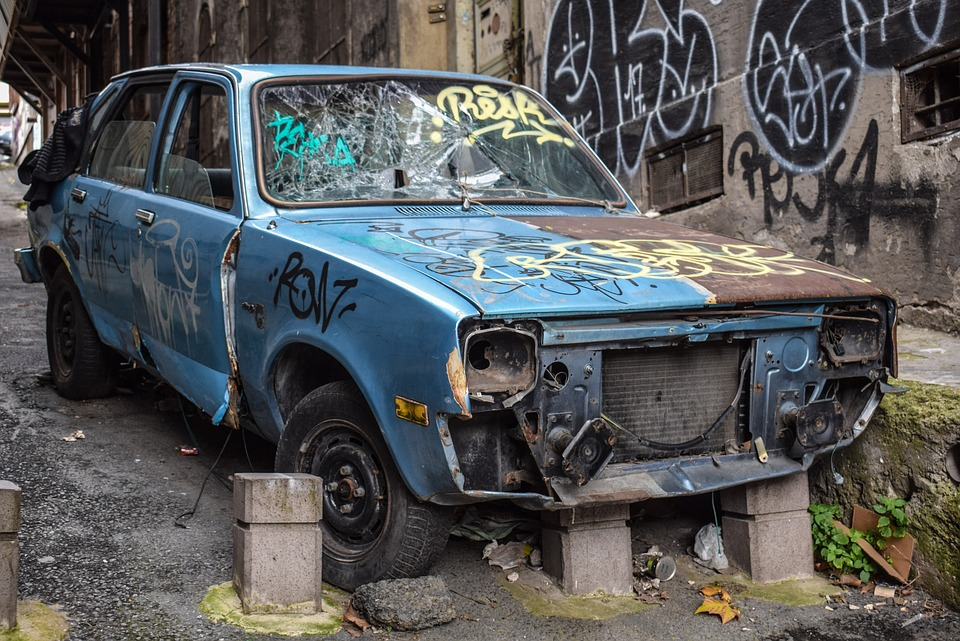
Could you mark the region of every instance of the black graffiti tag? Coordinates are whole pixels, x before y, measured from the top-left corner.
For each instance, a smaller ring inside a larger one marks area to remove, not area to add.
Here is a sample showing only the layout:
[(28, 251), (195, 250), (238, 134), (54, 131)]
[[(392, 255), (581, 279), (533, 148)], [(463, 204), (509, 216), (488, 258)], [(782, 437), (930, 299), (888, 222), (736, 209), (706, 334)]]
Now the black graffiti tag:
[[(862, 143), (851, 160), (846, 149), (841, 148), (821, 170), (814, 172), (796, 172), (785, 167), (769, 152), (762, 152), (759, 140), (753, 132), (744, 131), (733, 141), (728, 158), (727, 175), (734, 176), (739, 161), (741, 175), (751, 200), (756, 199), (758, 188), (762, 192), (764, 223), (768, 228), (774, 224), (774, 214), (782, 214), (793, 208), (804, 221), (813, 223), (825, 218), (826, 227), (824, 235), (811, 238), (811, 242), (822, 247), (817, 259), (837, 265), (837, 247), (842, 239), (859, 250), (869, 245), (871, 219), (878, 218), (913, 224), (927, 240), (932, 233), (937, 206), (937, 189), (927, 180), (915, 185), (881, 183), (876, 176), (879, 136), (877, 120), (871, 120)], [(800, 181), (815, 182), (814, 198), (804, 201), (797, 186)]]
[(283, 290), (286, 290), (287, 300), (292, 313), (298, 318), (305, 319), (312, 317), (321, 328), (321, 332), (325, 332), (334, 316), (341, 318), (345, 313), (356, 309), (356, 303), (341, 304), (344, 295), (358, 284), (358, 278), (334, 280), (332, 286), (338, 292), (328, 305), (329, 277), (329, 261), (325, 261), (318, 279), (311, 269), (304, 267), (304, 256), (298, 252), (294, 252), (289, 255), (283, 270), (275, 269), (268, 279), (272, 281), (276, 278), (276, 286), (273, 300), (274, 306), (278, 306)]

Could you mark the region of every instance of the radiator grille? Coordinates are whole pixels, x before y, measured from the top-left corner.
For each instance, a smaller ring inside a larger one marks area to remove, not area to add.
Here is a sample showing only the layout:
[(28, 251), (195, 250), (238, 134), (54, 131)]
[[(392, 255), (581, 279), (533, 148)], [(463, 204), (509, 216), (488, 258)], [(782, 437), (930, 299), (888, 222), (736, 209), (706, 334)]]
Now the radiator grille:
[[(739, 380), (740, 349), (738, 345), (699, 345), (687, 348), (670, 348), (614, 350), (604, 352), (602, 372), (603, 411), (628, 431), (649, 440), (664, 443), (682, 443), (703, 433), (717, 420), (734, 398)], [(682, 452), (688, 454), (723, 452), (727, 440), (735, 438), (740, 409), (738, 408), (706, 440)], [(679, 452), (645, 447), (625, 433), (619, 437), (614, 458), (615, 462), (676, 456)]]

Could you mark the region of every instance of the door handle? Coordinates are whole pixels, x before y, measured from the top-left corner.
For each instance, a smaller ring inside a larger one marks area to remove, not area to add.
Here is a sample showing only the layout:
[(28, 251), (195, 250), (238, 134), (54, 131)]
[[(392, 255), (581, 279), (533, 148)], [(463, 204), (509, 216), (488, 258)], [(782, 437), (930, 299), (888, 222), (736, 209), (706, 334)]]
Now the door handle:
[(86, 197), (87, 193), (85, 190), (76, 187), (71, 189), (71, 196), (74, 201), (78, 203), (83, 203)]
[(144, 209), (138, 209), (135, 214), (137, 219), (141, 222), (146, 225), (151, 225), (154, 221), (155, 217), (155, 213)]

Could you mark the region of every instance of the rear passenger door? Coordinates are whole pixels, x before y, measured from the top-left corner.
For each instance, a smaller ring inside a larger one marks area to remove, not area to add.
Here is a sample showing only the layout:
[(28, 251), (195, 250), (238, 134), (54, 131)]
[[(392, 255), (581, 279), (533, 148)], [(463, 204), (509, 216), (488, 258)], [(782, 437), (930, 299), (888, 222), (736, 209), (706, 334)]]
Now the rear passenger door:
[(132, 326), (134, 322), (134, 292), (131, 277), (131, 256), (138, 241), (136, 213), (139, 201), (143, 198), (147, 180), (147, 168), (164, 99), (170, 84), (170, 76), (162, 78), (133, 79), (119, 90), (119, 95), (94, 113), (90, 125), (90, 132), (94, 137), (87, 163), (73, 180), (64, 222), (64, 248), (73, 264), (73, 276), (81, 288), (100, 336), (105, 343), (128, 354), (135, 354), (137, 346)]
[(157, 155), (151, 166), (150, 189), (136, 211), (138, 242), (133, 252), (132, 273), (136, 304), (136, 321), (145, 355), (162, 376), (218, 422), (233, 423), (236, 394), (231, 363), (233, 347), (232, 258), (228, 248), (238, 232), (242, 217), (237, 180), (232, 88), (227, 79), (204, 74), (179, 74), (171, 89), (169, 101), (158, 135)]

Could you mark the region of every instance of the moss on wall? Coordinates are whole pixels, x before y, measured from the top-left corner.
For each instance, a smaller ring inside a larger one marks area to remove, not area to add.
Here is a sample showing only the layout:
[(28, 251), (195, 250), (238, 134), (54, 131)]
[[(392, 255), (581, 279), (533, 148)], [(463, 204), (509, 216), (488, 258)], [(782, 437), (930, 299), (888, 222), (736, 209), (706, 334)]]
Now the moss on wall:
[(899, 496), (908, 500), (909, 531), (917, 540), (912, 572), (926, 591), (955, 608), (960, 610), (960, 485), (951, 479), (946, 470), (947, 451), (960, 440), (960, 391), (948, 387), (910, 382), (901, 382), (910, 392), (886, 396), (867, 430), (850, 448), (838, 452), (834, 458), (834, 467), (846, 479), (842, 485), (834, 485), (829, 456), (824, 458), (811, 471), (811, 502), (839, 502), (849, 514), (855, 504), (869, 507), (881, 496)]

